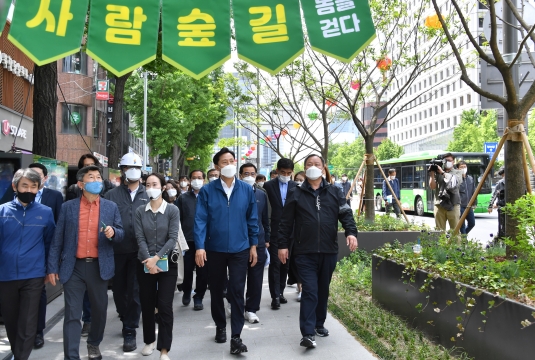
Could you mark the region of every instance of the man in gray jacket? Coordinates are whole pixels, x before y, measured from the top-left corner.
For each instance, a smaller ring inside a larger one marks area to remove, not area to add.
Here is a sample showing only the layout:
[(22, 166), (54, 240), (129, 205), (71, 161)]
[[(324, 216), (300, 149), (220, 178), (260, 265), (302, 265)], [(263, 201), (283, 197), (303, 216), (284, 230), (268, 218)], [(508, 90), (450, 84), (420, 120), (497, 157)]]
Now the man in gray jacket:
[[(462, 183), (460, 185), (459, 190), (461, 202), (461, 207), (460, 211), (461, 217), (464, 212), (467, 206), (475, 191), (476, 187), (475, 182), (472, 176), (467, 173), (468, 169), (465, 161), (462, 160), (457, 163), (457, 169), (461, 171), (463, 179)], [(468, 234), (472, 230), (475, 225), (475, 217), (473, 209), (477, 206), (477, 196), (473, 205), (469, 210), (466, 220), (468, 224), (466, 227), (464, 221), (460, 229), (460, 234)]]
[(134, 153), (128, 153), (123, 156), (120, 163), (122, 184), (107, 193), (104, 198), (117, 204), (120, 213), (124, 231), (124, 240), (120, 243), (114, 244), (115, 274), (113, 278), (113, 294), (116, 307), (123, 325), (122, 333), (124, 338), (123, 351), (128, 352), (134, 351), (137, 347), (136, 340), (136, 330), (139, 326), (141, 307), (139, 297), (139, 288), (136, 276), (138, 246), (134, 228), (136, 208), (146, 205), (149, 201), (144, 186), (140, 183), (142, 162), (140, 157)]

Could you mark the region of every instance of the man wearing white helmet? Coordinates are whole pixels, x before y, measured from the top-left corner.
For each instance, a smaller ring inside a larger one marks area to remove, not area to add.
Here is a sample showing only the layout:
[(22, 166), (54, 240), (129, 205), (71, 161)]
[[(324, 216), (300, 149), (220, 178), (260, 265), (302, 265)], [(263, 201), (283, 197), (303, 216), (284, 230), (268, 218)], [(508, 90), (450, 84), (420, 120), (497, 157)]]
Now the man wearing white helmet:
[(122, 333), (124, 338), (123, 351), (128, 352), (134, 351), (137, 347), (136, 340), (136, 329), (139, 325), (141, 309), (139, 297), (139, 290), (136, 273), (138, 245), (134, 230), (135, 212), (139, 206), (145, 206), (150, 201), (144, 186), (140, 183), (142, 162), (141, 158), (136, 153), (127, 153), (121, 158), (120, 165), (122, 184), (107, 193), (105, 198), (116, 203), (120, 212), (124, 230), (124, 241), (114, 245), (115, 273), (113, 280), (113, 294), (116, 307), (123, 325)]

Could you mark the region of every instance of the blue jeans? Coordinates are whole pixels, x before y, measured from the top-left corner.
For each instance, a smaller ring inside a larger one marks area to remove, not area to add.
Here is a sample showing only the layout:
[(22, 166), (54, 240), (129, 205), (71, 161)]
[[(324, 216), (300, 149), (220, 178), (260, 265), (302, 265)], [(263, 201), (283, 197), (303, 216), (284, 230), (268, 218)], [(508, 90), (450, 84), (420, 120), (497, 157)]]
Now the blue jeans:
[[(466, 220), (468, 224), (467, 228), (464, 221), (460, 229), (460, 233), (463, 234), (467, 234), (472, 230), (475, 225), (475, 217), (474, 212), (472, 208), (470, 208), (470, 209), (465, 220)], [(464, 212), (466, 208), (467, 207), (461, 207), (461, 217)]]

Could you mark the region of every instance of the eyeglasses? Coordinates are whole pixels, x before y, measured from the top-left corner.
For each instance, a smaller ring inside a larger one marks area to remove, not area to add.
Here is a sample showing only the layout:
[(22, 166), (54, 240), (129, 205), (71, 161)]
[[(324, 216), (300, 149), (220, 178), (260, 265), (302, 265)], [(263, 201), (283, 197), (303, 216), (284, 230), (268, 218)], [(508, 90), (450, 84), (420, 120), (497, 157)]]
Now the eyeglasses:
[(252, 176), (252, 177), (256, 176), (256, 173), (254, 172), (245, 172), (244, 171), (243, 176)]

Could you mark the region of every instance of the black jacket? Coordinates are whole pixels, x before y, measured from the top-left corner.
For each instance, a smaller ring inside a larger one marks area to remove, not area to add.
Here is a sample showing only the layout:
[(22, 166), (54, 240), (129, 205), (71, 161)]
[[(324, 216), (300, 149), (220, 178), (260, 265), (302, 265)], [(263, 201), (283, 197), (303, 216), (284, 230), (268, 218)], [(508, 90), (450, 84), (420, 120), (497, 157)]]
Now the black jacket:
[(124, 238), (122, 242), (114, 243), (114, 253), (119, 254), (138, 253), (138, 248), (137, 239), (135, 233), (134, 225), (136, 220), (136, 209), (141, 206), (145, 206), (150, 201), (146, 193), (144, 185), (140, 184), (133, 202), (127, 185), (123, 184), (107, 192), (104, 198), (113, 202), (116, 203), (120, 213), (124, 232)]
[(346, 236), (352, 235), (357, 237), (357, 229), (351, 208), (347, 204), (345, 197), (340, 188), (332, 185), (323, 180), (320, 187), (315, 194), (307, 180), (300, 187), (296, 187), (289, 191), (279, 226), (278, 237), (279, 249), (286, 249), (290, 247), (288, 240), (295, 226), (293, 245), (293, 254), (325, 253), (338, 254), (337, 234), (338, 230), (338, 220), (342, 223)]
[(197, 198), (193, 191), (188, 191), (178, 197), (175, 203), (179, 209), (180, 213), (180, 221), (183, 233), (186, 241), (190, 242), (194, 242), (194, 229), (195, 211), (197, 202)]
[[(282, 216), (284, 207), (282, 201), (279, 184), (278, 178), (265, 182), (263, 187), (266, 191), (271, 208), (271, 218), (270, 222), (271, 234), (269, 239), (266, 238), (266, 242), (270, 242), (271, 245), (275, 245), (277, 244), (279, 224)], [(285, 203), (286, 206), (288, 203), (288, 198), (290, 191), (296, 187), (297, 183), (293, 181), (288, 181), (287, 196)], [(291, 237), (291, 233), (287, 236)]]
[[(467, 207), (470, 200), (474, 193), (476, 189), (475, 181), (471, 175), (466, 175), (459, 187), (459, 191), (461, 203), (461, 207)], [(477, 205), (477, 196), (473, 205)]]
[(264, 248), (267, 240), (269, 243), (270, 233), (269, 212), (268, 207), (269, 201), (266, 192), (261, 190), (257, 187), (253, 187), (255, 194), (258, 216), (258, 224), (259, 228), (258, 239), (258, 248)]
[(41, 204), (48, 206), (52, 209), (54, 215), (54, 219), (55, 223), (57, 223), (63, 202), (63, 196), (60, 191), (44, 188), (41, 199)]

